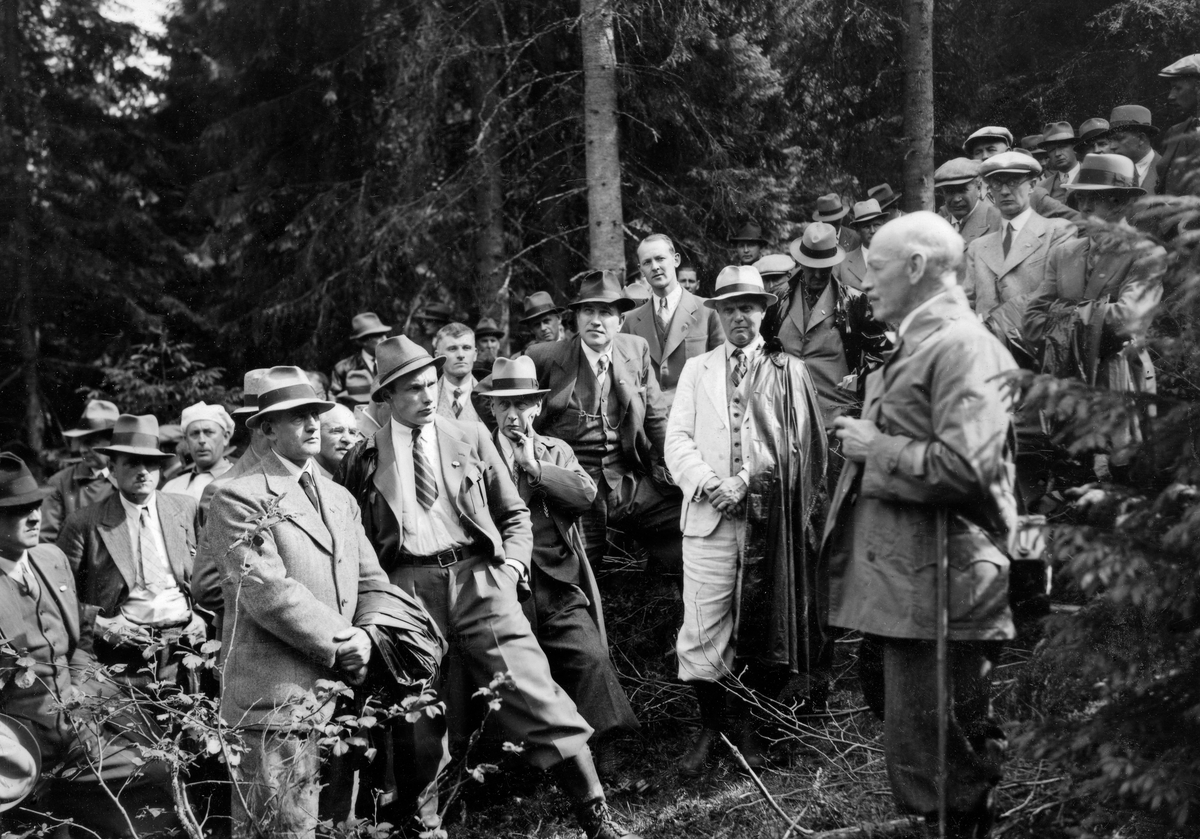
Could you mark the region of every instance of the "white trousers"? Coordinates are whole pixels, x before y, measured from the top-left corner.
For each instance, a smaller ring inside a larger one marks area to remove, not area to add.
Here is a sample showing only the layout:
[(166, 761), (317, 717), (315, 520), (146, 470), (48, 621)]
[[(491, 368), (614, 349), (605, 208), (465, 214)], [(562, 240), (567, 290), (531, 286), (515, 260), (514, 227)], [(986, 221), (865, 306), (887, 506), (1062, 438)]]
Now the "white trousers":
[(684, 536), (682, 546), (684, 619), (677, 641), (678, 677), (684, 681), (717, 681), (731, 674), (735, 652), (733, 642), (734, 620), (734, 592), (738, 560), (744, 544), (745, 523), (723, 517), (713, 532), (703, 537)]

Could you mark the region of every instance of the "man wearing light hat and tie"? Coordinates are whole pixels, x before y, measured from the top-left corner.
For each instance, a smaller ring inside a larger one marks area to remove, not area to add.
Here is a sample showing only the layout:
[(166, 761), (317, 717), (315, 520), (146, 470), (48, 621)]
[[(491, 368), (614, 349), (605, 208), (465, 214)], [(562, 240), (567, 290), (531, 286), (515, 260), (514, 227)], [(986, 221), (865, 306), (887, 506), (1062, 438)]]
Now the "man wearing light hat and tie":
[(1031, 294), (1040, 287), (1044, 279), (1048, 257), (1055, 246), (1075, 235), (1075, 225), (1063, 219), (1046, 219), (1036, 213), (1030, 204), (1035, 182), (1042, 168), (1032, 157), (1013, 152), (1006, 152), (984, 161), (981, 172), (993, 200), (1002, 217), (1001, 229), (978, 238), (967, 247), (964, 291), (974, 310), (1001, 340), (1008, 341), (1019, 332), (1025, 304)]
[(233, 465), (225, 455), (234, 427), (234, 421), (222, 406), (209, 405), (202, 401), (184, 409), (180, 423), (193, 464), (181, 474), (170, 480), (162, 488), (162, 492), (187, 495), (199, 501), (205, 488), (216, 478), (229, 471)]
[(362, 527), (357, 503), (343, 488), (321, 476), (313, 461), (320, 449), (320, 416), (336, 404), (318, 399), (303, 369), (285, 366), (270, 368), (263, 377), (257, 399), (258, 410), (246, 422), (268, 439), (271, 448), (250, 471), (217, 486), (202, 548), (218, 571), (227, 613), (222, 632), (223, 680), (221, 719), (244, 730), (247, 750), (234, 776), (239, 789), (233, 797), (234, 835), (252, 835), (251, 820), (269, 835), (316, 837), (321, 774), (320, 724), (331, 720), (336, 700), (318, 697), (318, 683), (326, 679), (361, 684), (373, 649), (366, 631), (352, 625), (360, 589), (387, 580)]
[(845, 259), (837, 264), (834, 271), (836, 279), (844, 286), (860, 291), (867, 272), (866, 262), (869, 252), (870, 244), (875, 232), (889, 220), (876, 199), (867, 199), (854, 205), (853, 214), (851, 222), (860, 239), (859, 246), (845, 254)]
[(347, 375), (353, 370), (362, 370), (373, 376), (375, 372), (375, 346), (387, 336), (392, 327), (384, 324), (374, 312), (363, 312), (353, 316), (350, 340), (358, 346), (359, 352), (338, 361), (331, 372), (329, 393), (336, 398), (345, 391)]
[(66, 517), (76, 510), (102, 501), (112, 495), (113, 487), (109, 478), (108, 459), (95, 450), (111, 440), (112, 428), (119, 414), (118, 406), (105, 400), (90, 400), (86, 403), (80, 425), (76, 428), (64, 431), (63, 435), (81, 455), (81, 462), (57, 472), (47, 481), (51, 491), (43, 503), (41, 537), (42, 542), (54, 542)]
[(1114, 108), (1109, 117), (1110, 128), (1107, 137), (1112, 153), (1124, 155), (1134, 162), (1139, 181), (1138, 185), (1151, 195), (1156, 192), (1158, 164), (1162, 157), (1153, 149), (1152, 141), (1161, 131), (1153, 125), (1150, 111), (1141, 105), (1122, 105)]
[[(75, 512), (66, 520), (57, 542), (75, 571), (85, 631), (93, 631), (96, 658), (105, 665), (126, 665), (120, 680), (140, 689), (153, 682), (174, 680), (178, 670), (175, 643), (199, 644), (206, 633), (204, 621), (192, 611), (188, 597), (197, 542), (194, 524), (198, 505), (194, 498), (157, 491), (160, 463), (170, 457), (159, 450), (158, 422), (152, 415), (121, 415), (114, 427), (112, 442), (101, 450), (110, 457), (113, 481), (119, 491), (101, 503)], [(168, 642), (146, 673), (143, 647), (150, 641)]]
[(562, 323), (562, 315), (569, 310), (557, 306), (549, 292), (539, 291), (525, 297), (522, 316), (518, 320), (531, 335), (530, 345), (537, 343), (548, 343), (560, 340), (564, 337)]
[[(836, 193), (829, 193), (818, 198), (816, 207), (812, 215), (812, 220), (816, 222), (822, 222), (832, 225), (838, 232), (839, 246), (848, 252), (858, 247), (860, 243), (859, 237), (855, 231), (843, 223), (850, 210)], [(764, 276), (764, 283), (768, 282)]]
[(1064, 186), (1073, 180), (1079, 169), (1079, 163), (1076, 156), (1075, 147), (1077, 140), (1075, 132), (1070, 123), (1064, 121), (1047, 124), (1043, 131), (1042, 149), (1047, 152), (1047, 161), (1039, 161), (1048, 171), (1039, 183), (1056, 200), (1065, 201), (1068, 193)]
[(1182, 58), (1161, 70), (1158, 77), (1170, 80), (1168, 102), (1182, 121), (1170, 126), (1165, 135), (1163, 153), (1159, 162), (1156, 180), (1158, 193), (1176, 195), (1192, 193), (1194, 186), (1183, 183), (1186, 177), (1200, 166), (1200, 160), (1193, 159), (1200, 151), (1200, 92), (1200, 52)]
[(960, 157), (944, 162), (934, 173), (935, 191), (943, 202), (940, 214), (949, 221), (968, 245), (976, 239), (1000, 228), (1001, 214), (981, 193), (982, 181), (980, 173), (982, 168), (979, 161)]

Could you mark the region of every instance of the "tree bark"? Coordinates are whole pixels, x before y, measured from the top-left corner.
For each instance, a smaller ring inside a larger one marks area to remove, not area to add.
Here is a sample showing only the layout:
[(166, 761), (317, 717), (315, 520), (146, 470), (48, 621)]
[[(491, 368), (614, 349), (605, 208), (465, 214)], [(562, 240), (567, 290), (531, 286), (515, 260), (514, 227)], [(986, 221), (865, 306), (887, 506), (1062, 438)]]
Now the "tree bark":
[[(479, 59), (476, 72), (477, 112), (479, 116), (479, 133), (477, 139), (478, 180), (475, 189), (475, 202), (477, 225), (475, 248), (477, 273), (476, 300), (480, 315), (494, 317), (507, 336), (509, 323), (509, 309), (504, 281), (505, 251), (503, 209), (502, 134), (501, 57), (502, 35), (494, 8), (490, 3), (479, 10), (478, 32)], [(502, 342), (502, 354), (506, 352), (507, 337)]]
[(584, 77), (584, 120), (589, 227), (590, 267), (594, 269), (610, 269), (624, 275), (625, 261), (617, 116), (617, 90), (612, 0), (580, 0), (582, 49)]
[(0, 239), (3, 243), (0, 253), (0, 274), (11, 279), (14, 291), (21, 362), (21, 377), (25, 387), (24, 431), (26, 444), (39, 453), (43, 446), (44, 421), (39, 374), (39, 339), (28, 251), (30, 186), (24, 142), (26, 123), (23, 98), (24, 86), (21, 62), (20, 17), (20, 0), (0, 0)]
[(905, 68), (904, 129), (908, 147), (904, 162), (904, 209), (909, 212), (934, 209), (933, 173), (934, 169), (933, 144), (934, 131), (933, 90), (933, 0), (903, 0), (906, 26), (903, 42)]

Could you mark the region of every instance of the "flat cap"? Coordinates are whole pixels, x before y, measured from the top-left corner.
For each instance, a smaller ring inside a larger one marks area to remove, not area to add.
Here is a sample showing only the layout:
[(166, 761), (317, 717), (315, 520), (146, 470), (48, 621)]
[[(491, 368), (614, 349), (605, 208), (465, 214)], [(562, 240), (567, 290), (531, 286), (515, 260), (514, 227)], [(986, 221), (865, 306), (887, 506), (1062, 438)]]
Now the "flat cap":
[(963, 157), (958, 157), (947, 161), (937, 168), (934, 174), (934, 187), (959, 185), (968, 183), (980, 176), (981, 168), (981, 162)]
[(769, 254), (760, 258), (753, 265), (763, 277), (789, 273), (797, 267), (796, 261), (790, 256), (786, 254)]
[(985, 126), (972, 133), (963, 144), (963, 151), (968, 154), (972, 153), (970, 150), (973, 143), (987, 139), (999, 139), (1004, 141), (1011, 147), (1013, 144), (1013, 138), (1012, 134), (1008, 129), (998, 126)]
[(983, 162), (981, 168), (981, 173), (984, 178), (999, 174), (1011, 174), (1038, 175), (1042, 173), (1042, 165), (1029, 154), (1016, 151), (1009, 151), (994, 156)]
[(1169, 65), (1161, 70), (1158, 75), (1164, 78), (1195, 77), (1200, 77), (1200, 53), (1196, 53), (1182, 58)]
[(215, 404), (211, 405), (201, 401), (183, 409), (180, 425), (185, 435), (189, 426), (194, 422), (204, 420), (210, 421), (222, 427), (228, 434), (232, 434), (234, 427), (233, 420), (223, 407)]

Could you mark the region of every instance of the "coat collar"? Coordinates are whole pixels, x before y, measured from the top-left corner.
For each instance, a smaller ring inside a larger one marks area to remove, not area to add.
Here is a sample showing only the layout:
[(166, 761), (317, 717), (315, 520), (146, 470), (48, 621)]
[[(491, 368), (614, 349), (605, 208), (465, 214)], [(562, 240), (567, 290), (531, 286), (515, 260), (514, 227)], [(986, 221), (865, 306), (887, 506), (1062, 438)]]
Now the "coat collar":
[(1010, 247), (1009, 254), (1005, 257), (1002, 244), (1004, 219), (1000, 219), (997, 230), (982, 241), (979, 255), (996, 276), (1000, 277), (1014, 270), (1042, 246), (1049, 229), (1048, 221), (1034, 211), (1016, 236)]
[[(260, 467), (265, 475), (267, 490), (279, 497), (279, 510), (289, 516), (294, 523), (303, 530), (322, 548), (332, 554), (334, 547), (333, 536), (316, 510), (304, 495), (295, 479), (273, 452), (262, 457)], [(319, 498), (323, 498), (320, 477), (314, 477)]]
[(711, 407), (722, 421), (727, 417), (729, 410), (729, 403), (727, 393), (728, 367), (725, 345), (723, 344), (716, 349), (706, 354), (701, 362), (704, 373), (700, 378), (701, 386), (711, 403)]

